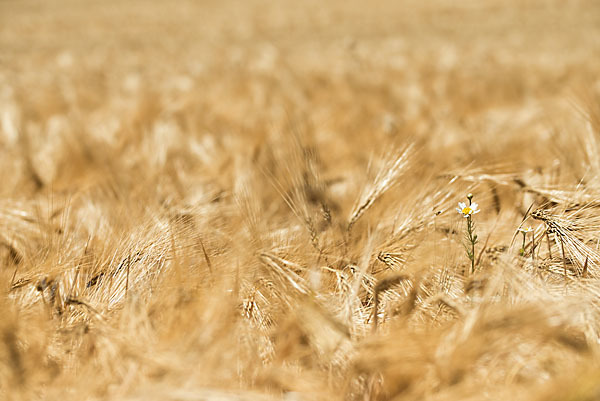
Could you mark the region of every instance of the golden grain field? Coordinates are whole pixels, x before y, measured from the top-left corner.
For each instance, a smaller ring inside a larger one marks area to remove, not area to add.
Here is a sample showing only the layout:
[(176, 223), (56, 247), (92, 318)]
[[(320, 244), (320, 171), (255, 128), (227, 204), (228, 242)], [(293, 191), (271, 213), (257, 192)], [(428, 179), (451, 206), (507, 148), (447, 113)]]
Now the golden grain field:
[(0, 400), (290, 401), (479, 400), (587, 401), (600, 399), (600, 3), (595, 0), (468, 0), (280, 1), (0, 0)]

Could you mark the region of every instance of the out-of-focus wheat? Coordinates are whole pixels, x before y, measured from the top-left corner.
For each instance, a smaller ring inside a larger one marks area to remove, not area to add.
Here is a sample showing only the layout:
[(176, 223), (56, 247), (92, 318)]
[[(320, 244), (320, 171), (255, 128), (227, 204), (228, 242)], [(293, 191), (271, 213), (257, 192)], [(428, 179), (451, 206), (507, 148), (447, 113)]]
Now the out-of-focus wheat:
[[(598, 397), (599, 335), (600, 135), (600, 6), (593, 0), (549, 1), (428, 2), (379, 0), (368, 6), (359, 1), (207, 2), (24, 0), (0, 2), (0, 396), (8, 400), (467, 400), (591, 400)], [(453, 209), (470, 191), (479, 205), (474, 274), (462, 248), (463, 220)], [(533, 229), (524, 246), (514, 236), (525, 223)]]

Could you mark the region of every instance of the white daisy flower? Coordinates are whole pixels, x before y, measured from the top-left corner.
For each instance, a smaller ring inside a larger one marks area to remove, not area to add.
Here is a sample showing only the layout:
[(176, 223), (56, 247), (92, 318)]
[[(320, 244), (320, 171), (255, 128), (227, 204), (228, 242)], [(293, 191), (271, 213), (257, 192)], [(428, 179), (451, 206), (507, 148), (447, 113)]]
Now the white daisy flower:
[(466, 218), (481, 211), (478, 208), (478, 204), (476, 203), (472, 203), (471, 205), (467, 205), (467, 204), (463, 202), (459, 202), (458, 204), (459, 208), (456, 208), (457, 212)]
[(533, 228), (531, 227), (520, 227), (518, 230), (518, 231), (526, 234), (533, 231)]

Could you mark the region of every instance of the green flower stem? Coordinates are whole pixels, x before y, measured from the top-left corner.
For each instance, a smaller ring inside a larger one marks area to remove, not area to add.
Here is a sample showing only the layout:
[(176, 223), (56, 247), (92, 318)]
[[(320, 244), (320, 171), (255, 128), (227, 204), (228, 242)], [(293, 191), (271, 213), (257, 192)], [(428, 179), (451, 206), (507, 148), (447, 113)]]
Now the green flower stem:
[(475, 203), (475, 209), (472, 209), (473, 204), (472, 202), (473, 194), (469, 193), (467, 197), (469, 204), (469, 208), (463, 206), (466, 206), (459, 201), (459, 208), (456, 209), (461, 215), (467, 219), (467, 225), (466, 230), (465, 241), (464, 245), (468, 257), (471, 262), (471, 274), (473, 274), (475, 270), (475, 246), (478, 241), (478, 237), (475, 233), (475, 225), (473, 219), (473, 214), (478, 212), (477, 205)]
[(475, 245), (477, 241), (477, 236), (474, 232), (474, 224), (471, 216), (469, 215), (467, 218), (467, 236), (468, 246), (470, 246), (470, 250), (467, 246), (467, 254), (471, 262), (471, 273), (474, 273), (475, 267)]

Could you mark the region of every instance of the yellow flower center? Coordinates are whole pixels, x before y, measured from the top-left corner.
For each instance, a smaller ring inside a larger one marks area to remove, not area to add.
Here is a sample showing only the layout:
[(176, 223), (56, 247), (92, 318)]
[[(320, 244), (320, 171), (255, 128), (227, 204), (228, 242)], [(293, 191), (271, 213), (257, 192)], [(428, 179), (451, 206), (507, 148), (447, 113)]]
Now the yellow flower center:
[(462, 213), (465, 215), (469, 215), (474, 211), (468, 206), (462, 209)]

